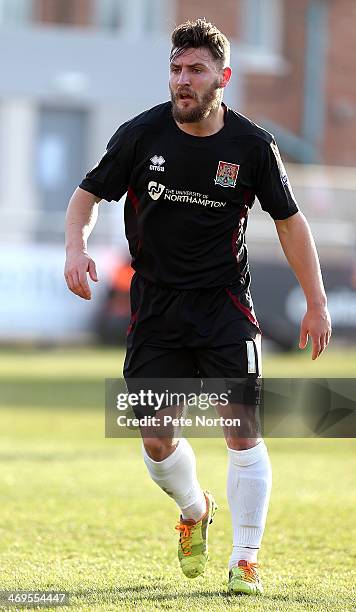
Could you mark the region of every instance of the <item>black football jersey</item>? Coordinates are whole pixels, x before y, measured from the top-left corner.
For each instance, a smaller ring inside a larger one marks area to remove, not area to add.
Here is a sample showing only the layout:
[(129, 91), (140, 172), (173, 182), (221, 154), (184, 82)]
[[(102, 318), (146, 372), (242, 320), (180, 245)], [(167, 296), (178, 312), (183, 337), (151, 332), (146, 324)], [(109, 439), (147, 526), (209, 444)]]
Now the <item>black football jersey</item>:
[(249, 212), (257, 196), (262, 207), (274, 220), (285, 219), (298, 212), (298, 208), (276, 144), (272, 135), (242, 115), (224, 105), (225, 119), (223, 128), (216, 134), (204, 137), (192, 136), (182, 131), (173, 120), (170, 101), (152, 108), (120, 126), (109, 142), (105, 154), (97, 166), (91, 170), (80, 184), (81, 188), (107, 201), (118, 200), (127, 192), (125, 207), (125, 229), (134, 269), (149, 281), (162, 285), (184, 290), (195, 288), (227, 287), (231, 285), (238, 287), (243, 302), (248, 309), (252, 310), (249, 288), (250, 281), (245, 234)]

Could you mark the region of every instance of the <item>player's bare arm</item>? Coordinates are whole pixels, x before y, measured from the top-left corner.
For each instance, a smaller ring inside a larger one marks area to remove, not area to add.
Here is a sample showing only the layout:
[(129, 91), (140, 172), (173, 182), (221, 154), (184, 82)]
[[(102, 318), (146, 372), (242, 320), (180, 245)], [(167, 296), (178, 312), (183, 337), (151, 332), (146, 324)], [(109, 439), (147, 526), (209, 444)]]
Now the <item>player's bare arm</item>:
[(101, 199), (88, 192), (78, 187), (71, 198), (67, 209), (65, 226), (66, 260), (64, 273), (68, 288), (75, 294), (84, 299), (91, 300), (91, 292), (87, 277), (88, 272), (92, 281), (97, 282), (97, 276), (95, 262), (90, 257), (87, 252), (87, 240), (96, 223), (98, 215), (98, 203)]
[(331, 334), (331, 321), (327, 306), (327, 300), (322, 278), (318, 255), (313, 237), (308, 223), (303, 214), (299, 212), (287, 219), (275, 221), (276, 227), (280, 242), (286, 257), (304, 292), (307, 305), (307, 310), (301, 323), (299, 347), (303, 350), (307, 345), (309, 335), (312, 340), (312, 359), (315, 360), (324, 350), (329, 342)]

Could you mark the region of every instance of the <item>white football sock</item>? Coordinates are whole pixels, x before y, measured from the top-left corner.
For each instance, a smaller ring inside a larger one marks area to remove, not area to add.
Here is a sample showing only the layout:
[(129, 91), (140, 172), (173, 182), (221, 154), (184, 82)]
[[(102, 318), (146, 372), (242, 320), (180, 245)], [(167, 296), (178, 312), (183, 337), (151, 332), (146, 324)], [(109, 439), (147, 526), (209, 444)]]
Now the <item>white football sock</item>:
[(244, 559), (250, 562), (256, 562), (265, 526), (270, 496), (272, 480), (271, 466), (266, 445), (262, 439), (257, 445), (249, 449), (238, 451), (228, 448), (228, 465), (227, 496), (232, 518), (233, 536), (233, 545), (232, 552), (229, 562), (229, 569), (240, 560)]
[(180, 509), (183, 518), (197, 521), (206, 513), (206, 500), (202, 490), (198, 482), (196, 472), (196, 462), (193, 450), (186, 439), (181, 438), (174, 452), (162, 461), (155, 461), (150, 458), (143, 445), (143, 457), (151, 477), (156, 484), (170, 496), (175, 500)]

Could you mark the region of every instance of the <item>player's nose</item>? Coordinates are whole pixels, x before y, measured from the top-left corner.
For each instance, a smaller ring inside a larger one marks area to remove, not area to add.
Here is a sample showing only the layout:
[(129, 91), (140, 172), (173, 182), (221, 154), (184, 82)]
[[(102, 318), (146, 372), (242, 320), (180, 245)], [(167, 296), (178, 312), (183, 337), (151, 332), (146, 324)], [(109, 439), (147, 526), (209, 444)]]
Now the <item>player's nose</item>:
[(177, 84), (180, 85), (189, 85), (190, 83), (190, 81), (189, 72), (183, 69), (182, 69), (180, 73), (179, 78)]

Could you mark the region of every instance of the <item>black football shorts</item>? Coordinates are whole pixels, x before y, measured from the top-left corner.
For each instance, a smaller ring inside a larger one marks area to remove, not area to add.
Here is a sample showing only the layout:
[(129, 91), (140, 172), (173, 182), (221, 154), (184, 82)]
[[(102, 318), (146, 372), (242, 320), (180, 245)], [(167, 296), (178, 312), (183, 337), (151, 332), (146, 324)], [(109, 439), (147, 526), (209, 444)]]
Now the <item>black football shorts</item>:
[[(223, 288), (178, 290), (153, 284), (136, 273), (132, 280), (130, 292), (131, 304), (131, 318), (127, 335), (127, 351), (124, 366), (124, 375), (129, 391), (138, 390), (139, 379), (143, 380), (170, 379), (200, 380), (209, 379), (243, 379), (246, 383), (241, 397), (241, 384), (239, 388), (237, 401), (247, 404), (256, 404), (259, 392), (259, 386), (256, 379), (262, 377), (261, 364), (261, 333), (259, 329), (236, 304), (238, 300), (233, 287)], [(204, 391), (208, 391), (206, 381)]]

